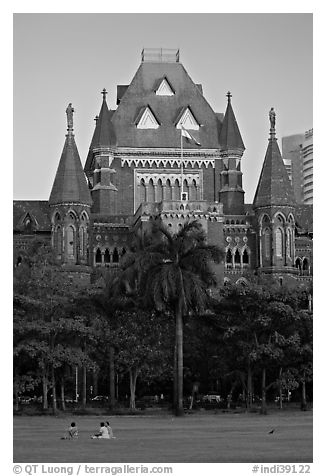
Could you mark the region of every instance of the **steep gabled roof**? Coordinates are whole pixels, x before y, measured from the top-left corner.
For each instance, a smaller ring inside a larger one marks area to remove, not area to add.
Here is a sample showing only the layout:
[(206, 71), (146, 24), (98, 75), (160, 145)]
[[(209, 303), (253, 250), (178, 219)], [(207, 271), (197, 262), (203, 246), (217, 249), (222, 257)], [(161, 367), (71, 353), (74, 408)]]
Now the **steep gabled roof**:
[(49, 204), (51, 205), (70, 202), (79, 203), (87, 205), (91, 205), (92, 201), (84, 172), (81, 163), (74, 136), (71, 132), (68, 132), (61, 157), (56, 174), (49, 200)]
[(277, 140), (272, 132), (269, 142), (260, 176), (253, 203), (254, 207), (273, 206), (294, 206), (295, 202), (292, 185), (289, 179), (278, 145)]
[[(150, 147), (165, 148), (180, 148), (180, 130), (175, 127), (175, 119), (182, 108), (190, 106), (199, 123), (203, 125), (199, 131), (199, 140), (203, 148), (219, 148), (218, 131), (219, 125), (216, 115), (202, 94), (201, 90), (192, 80), (181, 63), (177, 62), (142, 62), (130, 84), (126, 90), (119, 89), (119, 104), (112, 118), (112, 122), (114, 126), (117, 139), (117, 147), (125, 147), (146, 148)], [(146, 105), (150, 106), (153, 113), (160, 121), (160, 127), (154, 130), (138, 129), (135, 125), (134, 121), (140, 109)], [(156, 94), (155, 89), (162, 78), (166, 78), (176, 94), (169, 96), (161, 96)], [(191, 144), (186, 144), (185, 147), (192, 148)]]
[(226, 111), (224, 117), (220, 134), (220, 144), (222, 149), (240, 149), (244, 150), (245, 148), (235, 116), (233, 110), (231, 103), (231, 95), (232, 94), (228, 93), (228, 102)]

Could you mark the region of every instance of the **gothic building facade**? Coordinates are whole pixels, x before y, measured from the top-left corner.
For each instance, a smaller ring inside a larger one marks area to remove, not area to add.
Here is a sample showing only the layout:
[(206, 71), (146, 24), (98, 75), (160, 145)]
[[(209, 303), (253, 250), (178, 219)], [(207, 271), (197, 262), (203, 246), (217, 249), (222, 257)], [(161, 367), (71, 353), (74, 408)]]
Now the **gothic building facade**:
[(251, 274), (274, 274), (280, 280), (310, 280), (312, 273), (312, 211), (309, 205), (296, 205), (292, 188), (278, 146), (275, 127), (275, 113), (271, 110), (267, 149), (253, 204), (245, 204), (241, 166), (245, 148), (232, 106), (231, 94), (227, 93), (226, 109), (224, 113), (214, 112), (204, 96), (202, 85), (194, 83), (179, 60), (179, 51), (143, 50), (140, 65), (130, 84), (117, 86), (116, 110), (109, 110), (106, 100), (107, 90), (102, 91), (103, 98), (84, 168), (81, 161), (74, 138), (74, 110), (70, 103), (67, 108), (67, 133), (49, 201), (14, 201), (14, 240), (16, 265), (21, 261), (20, 253), (35, 235), (41, 235), (50, 239), (58, 261), (72, 275), (87, 282), (96, 269), (118, 267), (122, 256), (128, 251), (135, 233), (145, 233), (154, 220), (161, 220), (174, 232), (188, 220), (198, 219), (206, 232), (209, 243), (216, 244), (225, 249), (225, 261), (215, 269), (221, 282), (243, 282), (250, 279)]

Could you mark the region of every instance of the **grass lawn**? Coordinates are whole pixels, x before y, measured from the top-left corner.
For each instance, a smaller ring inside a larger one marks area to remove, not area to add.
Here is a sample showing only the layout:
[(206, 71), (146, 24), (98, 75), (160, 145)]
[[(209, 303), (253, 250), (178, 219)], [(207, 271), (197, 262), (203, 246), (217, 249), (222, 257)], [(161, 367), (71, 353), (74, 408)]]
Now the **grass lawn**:
[[(169, 415), (141, 416), (63, 416), (58, 417), (40, 416), (22, 416), (14, 417), (14, 462), (53, 463), (163, 463), (167, 462), (174, 463), (219, 463), (228, 462), (237, 463), (280, 462), (307, 463), (312, 462), (313, 450), (312, 411), (304, 412), (297, 411), (285, 412), (277, 411), (264, 416), (257, 414), (245, 414), (200, 412), (180, 418), (176, 418)], [(90, 436), (99, 426), (100, 421), (110, 420), (116, 439), (112, 440), (91, 440)], [(79, 429), (79, 439), (74, 441), (60, 439), (71, 421), (75, 421)], [(267, 434), (272, 428), (276, 428), (274, 434)]]

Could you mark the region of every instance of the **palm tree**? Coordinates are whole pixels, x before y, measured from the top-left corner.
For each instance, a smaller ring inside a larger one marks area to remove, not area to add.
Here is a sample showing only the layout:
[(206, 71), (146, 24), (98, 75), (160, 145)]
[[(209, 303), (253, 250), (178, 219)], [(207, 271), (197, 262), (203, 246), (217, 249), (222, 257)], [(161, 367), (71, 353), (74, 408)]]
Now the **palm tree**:
[(176, 415), (183, 415), (183, 317), (191, 312), (198, 313), (207, 309), (210, 296), (209, 288), (217, 283), (213, 263), (220, 263), (225, 253), (217, 246), (207, 244), (205, 233), (200, 223), (196, 220), (187, 222), (175, 235), (161, 223), (153, 225), (152, 233), (145, 243), (132, 253), (127, 256), (123, 264), (122, 282), (124, 282), (126, 291), (137, 290), (142, 302), (155, 308), (160, 311), (169, 311), (174, 315), (175, 323), (176, 367), (175, 377), (176, 399)]

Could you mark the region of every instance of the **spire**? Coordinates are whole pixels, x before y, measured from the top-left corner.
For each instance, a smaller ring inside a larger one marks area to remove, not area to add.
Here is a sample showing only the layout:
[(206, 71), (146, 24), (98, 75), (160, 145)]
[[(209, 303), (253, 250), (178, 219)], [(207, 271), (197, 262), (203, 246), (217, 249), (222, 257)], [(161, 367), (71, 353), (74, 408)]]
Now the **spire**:
[(60, 160), (53, 185), (49, 200), (49, 204), (51, 205), (70, 202), (79, 203), (87, 205), (91, 205), (92, 201), (75, 141), (73, 132), (73, 114), (74, 110), (70, 102), (66, 110), (68, 127), (68, 131)]
[(236, 119), (232, 108), (231, 101), (232, 94), (229, 91), (226, 96), (228, 97), (227, 108), (224, 117), (220, 134), (220, 144), (222, 149), (245, 149)]
[(94, 132), (94, 138), (95, 140), (93, 144), (96, 147), (108, 147), (116, 145), (116, 137), (113, 125), (111, 121), (112, 112), (108, 108), (106, 100), (107, 90), (104, 88), (101, 93), (103, 96), (103, 100), (100, 112), (97, 120), (96, 121), (96, 128)]
[(254, 207), (271, 206), (275, 205), (278, 206), (294, 206), (295, 202), (292, 185), (290, 181), (280, 152), (277, 141), (275, 129), (275, 123), (276, 115), (273, 107), (269, 112), (270, 128), (270, 134), (269, 141), (262, 169), (255, 195), (253, 203)]

